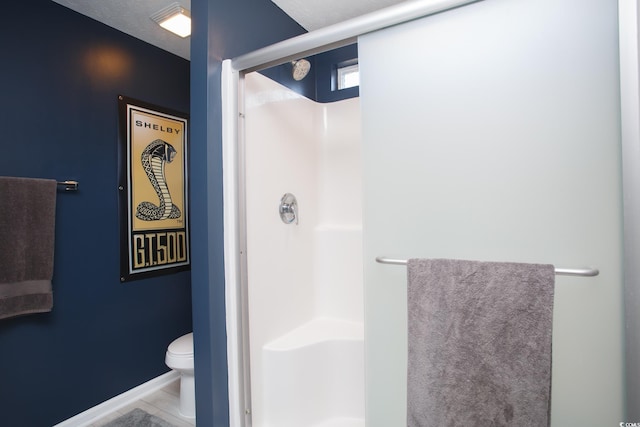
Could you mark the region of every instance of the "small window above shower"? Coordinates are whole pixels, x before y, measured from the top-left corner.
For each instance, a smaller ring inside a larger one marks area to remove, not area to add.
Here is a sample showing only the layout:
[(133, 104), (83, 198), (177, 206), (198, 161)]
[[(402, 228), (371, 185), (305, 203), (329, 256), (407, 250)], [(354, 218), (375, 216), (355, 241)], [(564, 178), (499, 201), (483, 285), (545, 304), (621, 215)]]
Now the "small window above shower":
[(335, 79), (336, 83), (336, 89), (341, 90), (359, 86), (359, 65), (357, 59), (354, 59), (337, 64), (336, 73)]

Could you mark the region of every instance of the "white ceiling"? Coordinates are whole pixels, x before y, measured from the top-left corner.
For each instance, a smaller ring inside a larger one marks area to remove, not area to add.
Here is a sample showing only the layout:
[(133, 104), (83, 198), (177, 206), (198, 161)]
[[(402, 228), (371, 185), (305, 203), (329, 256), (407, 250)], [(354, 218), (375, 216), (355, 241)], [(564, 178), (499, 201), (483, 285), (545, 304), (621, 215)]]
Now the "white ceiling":
[[(51, 0), (57, 3), (121, 31), (186, 59), (190, 59), (190, 37), (183, 39), (164, 30), (151, 20), (150, 16), (175, 1), (186, 9), (191, 10), (191, 0)], [(406, 0), (272, 0), (275, 4), (307, 30), (311, 31), (352, 18), (401, 2)]]
[(308, 31), (312, 31), (340, 22), (402, 2), (405, 0), (271, 0), (275, 4)]

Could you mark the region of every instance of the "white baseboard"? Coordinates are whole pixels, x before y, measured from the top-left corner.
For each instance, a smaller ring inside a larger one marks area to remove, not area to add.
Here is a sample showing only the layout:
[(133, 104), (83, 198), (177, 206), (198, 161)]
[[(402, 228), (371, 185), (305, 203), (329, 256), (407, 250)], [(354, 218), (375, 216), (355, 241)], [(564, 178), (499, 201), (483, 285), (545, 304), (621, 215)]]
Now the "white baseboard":
[(107, 415), (132, 403), (154, 392), (179, 379), (180, 375), (178, 371), (170, 371), (129, 390), (108, 400), (58, 424), (52, 427), (85, 427)]

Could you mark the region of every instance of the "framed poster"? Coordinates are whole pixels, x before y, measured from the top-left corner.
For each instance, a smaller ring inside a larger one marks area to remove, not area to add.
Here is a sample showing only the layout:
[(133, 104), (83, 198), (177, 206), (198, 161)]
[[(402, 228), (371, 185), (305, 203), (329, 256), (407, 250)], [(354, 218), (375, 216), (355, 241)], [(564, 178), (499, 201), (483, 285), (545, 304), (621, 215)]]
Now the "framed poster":
[(120, 277), (122, 282), (182, 271), (190, 269), (188, 209), (188, 118), (186, 114), (170, 110), (119, 95), (119, 205), (121, 245), (120, 254)]

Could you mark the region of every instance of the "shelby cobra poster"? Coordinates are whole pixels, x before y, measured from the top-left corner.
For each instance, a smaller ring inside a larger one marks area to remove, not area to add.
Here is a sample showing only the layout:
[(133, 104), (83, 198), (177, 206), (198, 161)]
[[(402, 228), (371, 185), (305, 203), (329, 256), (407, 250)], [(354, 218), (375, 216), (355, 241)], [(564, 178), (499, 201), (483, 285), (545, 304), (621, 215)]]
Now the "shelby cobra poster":
[(189, 252), (187, 148), (187, 132), (188, 118), (185, 114), (165, 109), (119, 95), (120, 147), (120, 181), (119, 186), (121, 249), (121, 282), (181, 271), (189, 269), (190, 260)]

